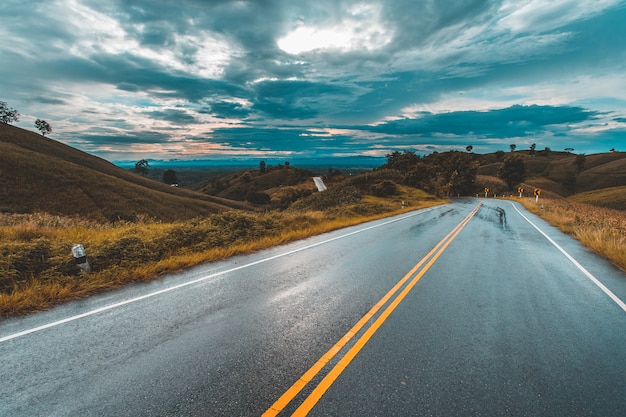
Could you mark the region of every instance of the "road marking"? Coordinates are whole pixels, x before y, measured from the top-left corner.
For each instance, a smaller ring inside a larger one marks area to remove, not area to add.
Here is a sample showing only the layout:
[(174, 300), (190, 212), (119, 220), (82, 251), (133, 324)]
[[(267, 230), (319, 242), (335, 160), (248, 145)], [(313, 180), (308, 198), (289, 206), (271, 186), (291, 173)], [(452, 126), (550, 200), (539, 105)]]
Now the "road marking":
[(375, 315), (412, 276), (413, 278), (357, 341), (353, 346), (339, 361), (335, 366), (300, 405), (292, 416), (306, 416), (337, 378), (354, 358), (421, 278), (434, 263), (481, 207), (481, 201), (465, 219), (461, 222), (450, 232), (423, 258), (384, 296), (327, 352), (310, 368), (264, 413), (261, 417), (273, 417), (278, 415), (298, 394), (339, 352)]
[(538, 231), (552, 244), (588, 278), (616, 303), (621, 308), (626, 312), (626, 303), (625, 303), (604, 285), (593, 275), (577, 261), (567, 252), (528, 218), (518, 209), (514, 203), (511, 203), (517, 212), (531, 225)]
[(250, 263), (212, 274), (190, 281), (120, 302), (108, 305), (77, 315), (36, 327), (2, 337), (0, 337), (0, 343), (21, 337), (47, 329), (94, 315), (160, 295), (208, 280), (276, 259), (313, 248), (322, 245), (363, 232), (404, 220), (423, 214), (443, 206), (434, 206), (424, 209), (415, 211), (402, 217), (398, 217), (341, 235), (286, 252), (275, 255), (255, 261)]

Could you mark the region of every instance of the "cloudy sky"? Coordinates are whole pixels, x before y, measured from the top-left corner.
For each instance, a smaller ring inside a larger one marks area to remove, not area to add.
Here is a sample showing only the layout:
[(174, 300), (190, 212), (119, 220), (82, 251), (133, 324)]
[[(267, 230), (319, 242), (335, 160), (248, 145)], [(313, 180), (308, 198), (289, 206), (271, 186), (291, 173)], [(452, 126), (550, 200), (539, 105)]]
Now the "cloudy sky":
[(201, 159), (243, 157), (383, 156), (393, 150), (413, 149), (420, 154), (472, 147), (475, 153), (509, 150), (511, 143), (524, 150), (532, 145), (589, 154), (615, 149), (626, 151), (626, 2), (620, 0), (391, 0), (384, 1), (302, 0), (1, 0), (0, 5), (0, 99), (23, 114), (18, 126), (33, 130), (35, 118), (45, 119), (54, 128), (51, 137), (111, 161), (143, 159)]

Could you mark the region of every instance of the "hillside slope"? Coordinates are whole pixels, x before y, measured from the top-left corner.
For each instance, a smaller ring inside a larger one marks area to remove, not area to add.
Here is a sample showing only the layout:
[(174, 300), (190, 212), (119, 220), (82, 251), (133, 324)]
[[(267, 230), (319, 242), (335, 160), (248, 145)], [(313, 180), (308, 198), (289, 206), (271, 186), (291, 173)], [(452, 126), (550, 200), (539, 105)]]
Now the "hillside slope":
[[(530, 156), (528, 151), (518, 151), (517, 154), (523, 157), (526, 170), (526, 183), (564, 197), (572, 196), (582, 193), (626, 185), (626, 152), (614, 152), (582, 156), (564, 152), (541, 152), (534, 156)], [(485, 176), (495, 177), (501, 164), (502, 160), (495, 160), (495, 154), (475, 156), (481, 164), (478, 174)], [(584, 200), (589, 200), (589, 194)]]
[(143, 215), (166, 221), (191, 218), (234, 208), (248, 208), (244, 204), (162, 184), (120, 168), (102, 159), (48, 138), (10, 125), (0, 124), (0, 212), (24, 212), (43, 211), (53, 214), (76, 216), (102, 221), (113, 221), (117, 219), (131, 219)]
[(614, 187), (604, 188), (599, 190), (589, 191), (577, 194), (568, 198), (571, 200), (581, 203), (591, 204), (596, 206), (608, 208), (616, 210), (626, 210), (626, 186)]

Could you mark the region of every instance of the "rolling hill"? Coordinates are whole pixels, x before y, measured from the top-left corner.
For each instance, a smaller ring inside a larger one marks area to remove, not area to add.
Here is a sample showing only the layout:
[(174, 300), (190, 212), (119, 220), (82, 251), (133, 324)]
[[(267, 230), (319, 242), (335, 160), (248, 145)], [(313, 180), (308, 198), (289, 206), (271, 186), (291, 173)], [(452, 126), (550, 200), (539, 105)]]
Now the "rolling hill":
[[(144, 216), (164, 221), (183, 220), (231, 209), (253, 210), (254, 205), (249, 203), (251, 192), (258, 197), (271, 198), (270, 207), (284, 209), (296, 200), (315, 193), (311, 171), (288, 166), (269, 167), (263, 174), (258, 170), (241, 171), (216, 178), (197, 191), (168, 185), (121, 168), (107, 161), (38, 134), (6, 124), (0, 124), (0, 212), (13, 213), (28, 213), (42, 211), (57, 215), (76, 216), (101, 221), (131, 220)], [(584, 156), (563, 152), (538, 152), (532, 157), (528, 151), (515, 151), (524, 158), (527, 176), (523, 185), (529, 193), (535, 186), (550, 195), (616, 209), (626, 209), (625, 195), (626, 177), (626, 152), (614, 152)], [(496, 176), (505, 153), (497, 152), (489, 154), (475, 154), (474, 158), (480, 165), (476, 182), (477, 194), (485, 187), (498, 194), (507, 191), (505, 184)]]
[(0, 124), (0, 212), (21, 213), (43, 211), (53, 214), (82, 217), (100, 221), (114, 221), (118, 219), (130, 219), (145, 216), (165, 221), (191, 218), (234, 208), (249, 209), (249, 204), (229, 200), (163, 184), (118, 167), (102, 159), (43, 136), (6, 124)]
[[(577, 155), (565, 152), (538, 152), (534, 157), (527, 151), (519, 151), (515, 153), (523, 157), (526, 170), (526, 179), (523, 185), (529, 193), (532, 188), (539, 188), (553, 196), (568, 198), (572, 200), (614, 209), (626, 210), (626, 152), (615, 152), (587, 155)], [(495, 159), (493, 154), (475, 156), (481, 165), (479, 169), (479, 179), (487, 184), (497, 184), (497, 173), (502, 160)], [(493, 189), (500, 193), (506, 191), (503, 186)]]

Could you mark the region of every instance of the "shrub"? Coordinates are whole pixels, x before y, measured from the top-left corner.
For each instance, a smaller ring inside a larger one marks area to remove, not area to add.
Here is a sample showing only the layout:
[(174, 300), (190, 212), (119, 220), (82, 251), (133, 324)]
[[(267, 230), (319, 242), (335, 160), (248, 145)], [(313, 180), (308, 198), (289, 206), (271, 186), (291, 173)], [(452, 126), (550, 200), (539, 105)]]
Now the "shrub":
[(253, 204), (262, 205), (269, 204), (269, 203), (271, 199), (270, 197), (267, 193), (261, 192), (252, 191), (247, 194), (246, 199), (249, 202)]
[(358, 189), (356, 187), (352, 186), (337, 185), (325, 191), (316, 193), (304, 199), (300, 200), (293, 204), (289, 210), (309, 210), (320, 211), (344, 205), (354, 204), (360, 201), (362, 196)]
[(381, 197), (389, 196), (398, 194), (398, 190), (397, 185), (393, 182), (386, 180), (381, 182), (374, 184), (371, 189), (372, 194), (376, 196)]
[(90, 262), (94, 271), (102, 270), (108, 267), (117, 266), (123, 266), (135, 264), (139, 264), (160, 259), (160, 255), (153, 243), (138, 236), (122, 236), (121, 238), (111, 241), (107, 241), (101, 246), (91, 251), (87, 250)]
[(41, 238), (28, 242), (9, 242), (0, 246), (0, 258), (2, 258), (0, 265), (0, 291), (6, 291), (14, 287), (19, 283), (44, 272), (51, 266), (50, 259), (52, 253), (50, 241), (46, 239)]

